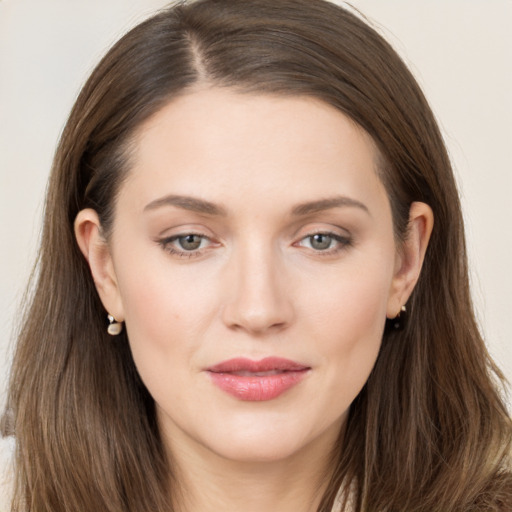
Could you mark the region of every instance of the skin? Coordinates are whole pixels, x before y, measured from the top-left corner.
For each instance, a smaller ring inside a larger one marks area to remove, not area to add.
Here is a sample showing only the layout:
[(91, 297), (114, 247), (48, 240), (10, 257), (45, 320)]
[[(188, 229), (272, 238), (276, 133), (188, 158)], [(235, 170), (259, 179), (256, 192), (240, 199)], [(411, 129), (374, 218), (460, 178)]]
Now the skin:
[[(103, 239), (98, 218), (94, 210), (82, 210), (75, 221), (76, 235), (106, 310), (126, 326), (136, 367), (155, 401), (164, 441), (183, 491), (175, 505), (179, 510), (314, 511), (324, 487), (329, 454), (344, 424), (349, 406), (366, 382), (379, 350), (386, 317), (395, 318), (417, 281), (434, 219), (428, 205), (413, 202), (410, 213), (410, 234), (402, 247), (395, 246), (389, 200), (376, 171), (377, 152), (371, 138), (341, 112), (312, 98), (241, 94), (225, 89), (197, 89), (172, 101), (139, 129), (131, 168), (117, 200), (113, 232), (107, 241)], [(229, 358), (244, 357), (255, 360), (270, 356), (285, 357), (311, 368), (301, 382), (277, 398), (259, 403), (239, 400), (213, 385), (206, 369)], [(185, 250), (177, 235), (198, 234), (199, 249)], [(191, 198), (206, 201), (216, 206), (200, 210)], [(310, 206), (327, 199), (336, 201)]]

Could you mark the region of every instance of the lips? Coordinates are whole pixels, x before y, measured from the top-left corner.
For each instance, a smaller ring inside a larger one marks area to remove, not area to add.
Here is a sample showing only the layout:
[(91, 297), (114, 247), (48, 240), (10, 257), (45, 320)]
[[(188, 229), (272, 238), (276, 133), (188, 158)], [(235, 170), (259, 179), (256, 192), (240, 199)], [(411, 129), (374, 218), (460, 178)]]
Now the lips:
[(248, 401), (263, 401), (275, 399), (296, 385), (304, 378), (311, 368), (287, 359), (273, 357), (269, 357), (258, 361), (242, 358), (236, 358), (222, 362), (207, 369), (213, 383), (225, 392), (241, 400)]

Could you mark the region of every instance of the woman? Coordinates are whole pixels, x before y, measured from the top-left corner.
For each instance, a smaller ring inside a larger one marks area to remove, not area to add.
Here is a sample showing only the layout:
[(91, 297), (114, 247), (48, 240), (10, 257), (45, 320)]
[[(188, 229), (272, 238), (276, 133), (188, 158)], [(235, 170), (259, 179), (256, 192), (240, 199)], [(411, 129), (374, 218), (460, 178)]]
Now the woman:
[(90, 511), (316, 510), (419, 511), (509, 510), (512, 504), (510, 457), (511, 423), (497, 386), (501, 375), (488, 356), (475, 323), (469, 293), (460, 207), (449, 161), (433, 116), (414, 79), (387, 43), (355, 16), (327, 2), (316, 0), (251, 1), (204, 0), (167, 9), (132, 30), (106, 55), (82, 90), (62, 136), (50, 180), (37, 286), (20, 336), (11, 383), (9, 404), (17, 441), (15, 510)]

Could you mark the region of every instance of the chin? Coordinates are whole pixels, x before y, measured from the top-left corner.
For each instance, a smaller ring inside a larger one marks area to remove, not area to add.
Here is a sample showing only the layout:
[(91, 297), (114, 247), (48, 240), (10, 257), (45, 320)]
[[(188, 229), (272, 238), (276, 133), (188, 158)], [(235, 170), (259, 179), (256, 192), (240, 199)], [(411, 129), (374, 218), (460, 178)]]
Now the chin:
[(265, 414), (258, 417), (247, 415), (222, 423), (222, 428), (209, 430), (207, 436), (197, 439), (204, 446), (216, 455), (229, 460), (244, 463), (259, 463), (292, 460), (313, 453), (324, 452), (319, 450), (320, 446), (326, 447), (329, 452), (337, 439), (346, 415), (332, 419), (331, 423), (308, 423), (308, 418), (295, 415), (286, 417), (281, 414)]
[(245, 463), (260, 463), (285, 461), (299, 455), (307, 443), (301, 440), (295, 440), (283, 435), (276, 435), (272, 437), (267, 434), (248, 439), (235, 436), (229, 436), (225, 443), (220, 443), (217, 439), (215, 444), (209, 447), (216, 455), (223, 458), (234, 462)]

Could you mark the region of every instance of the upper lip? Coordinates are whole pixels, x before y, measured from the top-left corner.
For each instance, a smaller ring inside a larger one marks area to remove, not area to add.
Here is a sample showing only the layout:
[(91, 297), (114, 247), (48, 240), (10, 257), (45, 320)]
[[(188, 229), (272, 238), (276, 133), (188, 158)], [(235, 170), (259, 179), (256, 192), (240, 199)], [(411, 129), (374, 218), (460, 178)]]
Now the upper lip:
[(300, 371), (309, 369), (310, 367), (288, 359), (277, 357), (267, 357), (257, 361), (246, 358), (235, 358), (224, 361), (207, 368), (208, 371), (215, 373), (224, 373), (241, 372), (241, 371), (257, 373), (257, 372), (280, 371)]

